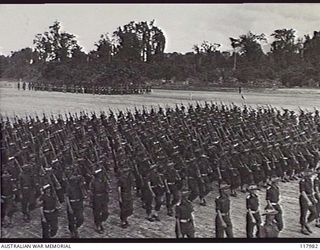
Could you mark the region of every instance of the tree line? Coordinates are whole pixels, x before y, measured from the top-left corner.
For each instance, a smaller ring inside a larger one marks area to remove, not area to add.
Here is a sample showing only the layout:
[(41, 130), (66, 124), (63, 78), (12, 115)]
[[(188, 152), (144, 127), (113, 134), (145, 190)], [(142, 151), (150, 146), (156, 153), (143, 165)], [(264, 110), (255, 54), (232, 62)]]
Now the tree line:
[(93, 49), (86, 54), (79, 44), (75, 35), (62, 30), (60, 22), (55, 21), (48, 31), (36, 35), (33, 42), (34, 48), (25, 48), (18, 51), (12, 52), (10, 56), (0, 56), (0, 77), (7, 78), (22, 79), (26, 81), (44, 82), (55, 84), (69, 84), (117, 86), (128, 83), (135, 84), (155, 80), (169, 81), (167, 80), (185, 81), (189, 79), (194, 79), (194, 84), (205, 86), (212, 83), (221, 84), (254, 83), (258, 85), (268, 81), (277, 81), (286, 86), (319, 86), (320, 80), (320, 31), (314, 31), (312, 35), (297, 37), (295, 29), (278, 29), (271, 34), (272, 40), (270, 51), (266, 53), (262, 50), (267, 41), (266, 35), (249, 32), (238, 37), (229, 37), (233, 51), (220, 51), (221, 44), (204, 41), (198, 45), (194, 45), (191, 51), (184, 54), (180, 53), (165, 53), (166, 38), (163, 31), (156, 26), (154, 21), (131, 22), (123, 26), (118, 27), (112, 34), (101, 34)]

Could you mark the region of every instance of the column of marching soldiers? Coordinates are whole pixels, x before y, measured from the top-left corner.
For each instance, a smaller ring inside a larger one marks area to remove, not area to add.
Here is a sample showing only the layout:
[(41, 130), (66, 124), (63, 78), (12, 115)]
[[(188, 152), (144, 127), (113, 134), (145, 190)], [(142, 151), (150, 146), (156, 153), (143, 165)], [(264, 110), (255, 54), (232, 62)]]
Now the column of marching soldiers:
[(95, 86), (89, 86), (82, 84), (70, 84), (70, 85), (54, 83), (54, 84), (50, 83), (30, 82), (18, 82), (17, 86), (18, 90), (22, 89), (23, 90), (47, 91), (62, 92), (67, 93), (65, 92), (76, 93), (82, 93), (102, 95), (109, 95), (140, 94), (151, 93), (151, 87), (144, 84), (139, 84), (137, 87), (137, 84), (123, 84), (125, 85), (120, 87), (102, 86), (97, 85)]
[[(1, 125), (2, 145), (1, 150), (2, 164), (1, 215), (3, 226), (11, 226), (12, 217), (20, 203), (24, 221), (28, 222), (39, 218), (31, 218), (30, 211), (41, 206), (42, 237), (53, 237), (57, 234), (59, 214), (63, 213), (61, 204), (65, 203), (71, 237), (79, 237), (78, 229), (84, 222), (84, 201), (89, 201), (93, 212), (93, 219), (96, 231), (102, 235), (109, 214), (108, 209), (111, 180), (116, 180), (121, 225), (124, 229), (129, 226), (128, 219), (133, 213), (133, 200), (139, 198), (150, 222), (160, 221), (159, 212), (164, 203), (167, 210), (167, 215), (176, 217), (175, 231), (177, 237), (195, 237), (195, 225), (193, 204), (198, 197), (201, 205), (206, 206), (206, 197), (212, 190), (214, 185), (218, 185), (219, 195), (215, 201), (216, 212), (215, 225), (216, 237), (233, 237), (232, 224), (230, 213), (230, 196), (237, 196), (237, 191), (248, 192), (246, 199), (246, 227), (247, 237), (277, 237), (284, 227), (278, 181), (289, 182), (299, 179), (300, 195), (300, 215), (301, 233), (308, 235), (312, 233), (312, 222), (320, 227), (319, 163), (320, 127), (319, 110), (313, 112), (281, 110), (271, 106), (252, 108), (206, 102), (202, 104), (175, 105), (176, 107), (163, 107), (122, 111), (96, 114), (83, 111), (78, 114), (58, 115), (54, 117), (15, 117), (12, 121), (1, 116)], [(266, 188), (267, 207), (263, 208), (264, 212), (260, 214), (259, 198), (255, 190)]]

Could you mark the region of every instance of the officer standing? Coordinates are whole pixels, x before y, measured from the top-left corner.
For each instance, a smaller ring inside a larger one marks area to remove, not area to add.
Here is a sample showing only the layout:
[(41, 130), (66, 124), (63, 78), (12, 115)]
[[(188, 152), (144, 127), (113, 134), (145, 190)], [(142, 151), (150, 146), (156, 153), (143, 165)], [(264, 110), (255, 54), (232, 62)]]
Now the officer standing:
[(217, 214), (216, 217), (215, 222), (216, 238), (224, 238), (225, 233), (228, 238), (233, 238), (233, 233), (232, 224), (230, 216), (230, 200), (229, 196), (226, 192), (226, 190), (230, 188), (230, 185), (229, 185), (225, 183), (220, 183), (219, 188), (220, 196), (217, 197), (215, 201)]
[(190, 238), (194, 238), (195, 236), (195, 227), (194, 212), (192, 204), (188, 199), (189, 193), (189, 191), (185, 190), (181, 192), (181, 199), (176, 206), (175, 210), (176, 224), (175, 230), (176, 234), (176, 238), (183, 238), (187, 237)]
[(279, 231), (282, 231), (283, 227), (283, 222), (282, 209), (279, 203), (280, 201), (280, 190), (278, 184), (278, 183), (280, 180), (280, 178), (275, 176), (271, 176), (270, 180), (268, 182), (268, 186), (266, 192), (266, 199), (268, 206), (274, 208), (278, 213), (275, 214), (275, 220), (276, 220)]
[[(261, 218), (259, 210), (259, 201), (258, 196), (255, 192), (255, 190), (259, 189), (257, 185), (250, 185), (247, 189), (249, 193), (246, 198), (246, 206), (247, 210), (246, 221), (246, 228), (247, 238), (254, 238), (254, 236), (259, 237), (259, 229), (261, 222)], [(254, 230), (256, 227), (256, 233), (254, 234)]]
[(42, 207), (41, 211), (42, 236), (44, 238), (50, 238), (54, 237), (57, 233), (58, 229), (58, 202), (57, 197), (51, 185), (47, 184), (48, 185), (43, 186), (43, 193), (41, 197), (39, 199)]
[[(303, 176), (299, 183), (300, 197), (299, 196), (300, 211), (300, 215), (301, 233), (307, 235), (311, 234), (312, 232), (309, 226), (309, 222), (310, 223), (317, 218), (316, 203), (313, 193), (313, 185), (311, 177), (313, 173), (311, 169), (308, 169), (304, 171)], [(308, 216), (308, 211), (310, 212)]]
[(95, 170), (94, 175), (94, 177), (90, 185), (91, 196), (92, 200), (92, 206), (94, 218), (94, 222), (96, 227), (96, 231), (100, 234), (102, 234), (104, 230), (102, 223), (107, 220), (109, 214), (108, 209), (109, 193), (108, 195), (109, 189), (109, 187), (107, 182), (103, 175), (102, 168)]

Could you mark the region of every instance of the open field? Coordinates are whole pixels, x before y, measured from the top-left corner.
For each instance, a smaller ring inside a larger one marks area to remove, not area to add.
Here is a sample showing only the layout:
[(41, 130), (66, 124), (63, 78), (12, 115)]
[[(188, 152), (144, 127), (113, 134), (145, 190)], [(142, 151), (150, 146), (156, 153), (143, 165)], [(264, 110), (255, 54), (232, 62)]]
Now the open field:
[(25, 114), (45, 113), (49, 114), (53, 113), (76, 112), (83, 110), (92, 111), (108, 110), (109, 108), (115, 111), (120, 110), (126, 110), (126, 108), (133, 110), (134, 106), (141, 108), (143, 104), (148, 107), (162, 105), (168, 105), (173, 106), (176, 104), (192, 102), (198, 101), (202, 102), (207, 101), (230, 103), (234, 103), (238, 105), (246, 104), (255, 107), (258, 105), (271, 105), (290, 109), (297, 110), (299, 106), (304, 109), (313, 110), (314, 107), (320, 108), (320, 89), (280, 89), (276, 90), (266, 89), (255, 91), (243, 89), (244, 101), (237, 91), (229, 92), (182, 91), (172, 90), (152, 90), (152, 94), (140, 95), (125, 95), (121, 96), (101, 95), (49, 92), (41, 91), (24, 91), (13, 88), (6, 88), (4, 87), (0, 89), (0, 110), (2, 114), (11, 117), (15, 114), (25, 116)]
[[(109, 108), (114, 110), (121, 109), (146, 106), (169, 105), (199, 101), (208, 101), (229, 103), (233, 102), (240, 105), (245, 103), (252, 106), (270, 104), (274, 106), (298, 110), (298, 106), (304, 109), (312, 110), (314, 106), (320, 109), (320, 90), (304, 89), (263, 90), (256, 92), (243, 90), (246, 101), (244, 102), (238, 92), (218, 92), (155, 90), (148, 95), (106, 96), (51, 92), (18, 91), (16, 88), (2, 87), (0, 91), (0, 108), (1, 114), (11, 117), (15, 114), (22, 116), (45, 112), (47, 114), (53, 113), (76, 112), (83, 110), (92, 111), (108, 110)], [(175, 237), (174, 230), (174, 218), (166, 216), (166, 210), (163, 206), (160, 216), (163, 219), (159, 222), (150, 222), (145, 219), (145, 212), (141, 207), (140, 199), (136, 198), (134, 215), (129, 220), (131, 226), (126, 229), (120, 228), (119, 211), (115, 188), (111, 190), (110, 215), (105, 225), (105, 233), (100, 235), (94, 231), (92, 212), (87, 205), (85, 209), (85, 222), (80, 231), (80, 238), (169, 238)], [(281, 193), (281, 202), (284, 212), (285, 227), (280, 236), (289, 238), (306, 237), (320, 238), (320, 229), (313, 227), (314, 234), (307, 236), (300, 234), (299, 218), (298, 181), (287, 183), (280, 183)], [(199, 206), (198, 201), (194, 203), (196, 220), (196, 237), (207, 238), (214, 238), (214, 220), (215, 216), (214, 199), (218, 193), (216, 187), (207, 198), (208, 207)], [(22, 221), (22, 216), (20, 212), (15, 214), (13, 227), (1, 229), (1, 238), (36, 238), (41, 237), (40, 210), (36, 209), (32, 213), (32, 222), (28, 224)], [(232, 209), (231, 213), (235, 237), (245, 237), (245, 194), (239, 193), (239, 197), (231, 198)], [(69, 237), (65, 206), (62, 207), (59, 223), (60, 227), (57, 237), (62, 238)], [(265, 189), (258, 192), (262, 211), (265, 205)]]

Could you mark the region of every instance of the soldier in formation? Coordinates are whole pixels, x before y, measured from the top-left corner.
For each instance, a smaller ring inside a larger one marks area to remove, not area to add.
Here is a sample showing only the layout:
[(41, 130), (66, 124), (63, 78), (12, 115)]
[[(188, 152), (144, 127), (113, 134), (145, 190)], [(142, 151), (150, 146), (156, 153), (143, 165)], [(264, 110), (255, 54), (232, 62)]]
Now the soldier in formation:
[[(164, 203), (169, 217), (174, 215), (175, 207), (179, 202), (182, 190), (189, 190), (187, 200), (206, 206), (206, 196), (213, 190), (213, 184), (217, 182), (221, 184), (220, 189), (221, 195), (217, 200), (216, 237), (233, 237), (230, 213), (230, 197), (222, 186), (228, 185), (232, 196), (236, 196), (239, 189), (245, 191), (250, 185), (255, 185), (260, 189), (267, 186), (267, 203), (278, 212), (274, 215), (279, 233), (283, 228), (282, 209), (280, 203), (280, 193), (277, 182), (293, 182), (297, 179), (301, 179), (300, 189), (301, 195), (301, 224), (303, 233), (309, 233), (310, 223), (315, 220), (319, 223), (317, 207), (319, 203), (319, 182), (310, 180), (303, 176), (307, 169), (315, 170), (319, 165), (320, 125), (319, 111), (307, 112), (301, 110), (297, 113), (269, 106), (255, 108), (244, 106), (228, 105), (206, 102), (172, 107), (146, 108), (114, 112), (110, 110), (109, 114), (103, 111), (99, 114), (85, 111), (74, 114), (59, 114), (55, 117), (46, 115), (24, 118), (16, 116), (12, 119), (1, 117), (2, 145), (1, 149), (2, 169), (1, 177), (3, 182), (9, 183), (6, 189), (1, 190), (1, 205), (4, 209), (3, 218), (11, 218), (16, 204), (21, 203), (23, 217), (27, 224), (32, 219), (31, 213), (40, 197), (45, 199), (42, 216), (44, 237), (52, 237), (56, 235), (57, 209), (62, 206), (67, 209), (69, 228), (72, 237), (80, 237), (78, 230), (83, 223), (83, 202), (90, 198), (93, 212), (93, 219), (97, 232), (104, 233), (103, 223), (108, 219), (108, 208), (110, 183), (117, 183), (119, 210), (121, 226), (125, 228), (129, 226), (128, 219), (133, 212), (133, 189), (141, 200), (140, 205), (146, 209), (148, 221), (155, 223), (160, 220), (160, 212)], [(256, 210), (257, 202), (251, 189), (248, 205), (248, 237), (256, 236), (258, 220), (254, 215)]]

